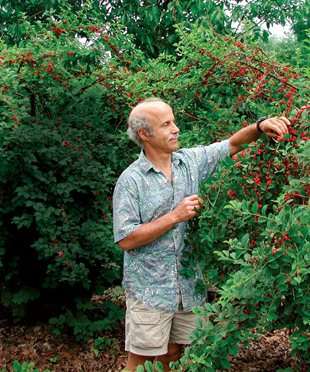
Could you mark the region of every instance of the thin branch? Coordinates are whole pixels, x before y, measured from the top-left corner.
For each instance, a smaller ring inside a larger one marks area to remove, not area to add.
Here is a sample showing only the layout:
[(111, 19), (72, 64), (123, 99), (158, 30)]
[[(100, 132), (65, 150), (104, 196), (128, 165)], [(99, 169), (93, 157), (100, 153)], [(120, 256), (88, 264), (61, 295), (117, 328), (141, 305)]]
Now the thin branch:
[(30, 101), (31, 109), (30, 114), (33, 118), (35, 116), (36, 112), (36, 99), (35, 94), (33, 90), (27, 87), (25, 87), (25, 90), (30, 93)]
[[(253, 66), (243, 61), (242, 62), (243, 64), (256, 70), (264, 74), (266, 73), (267, 72), (265, 72), (259, 68), (255, 66)], [(267, 75), (275, 79), (276, 80), (281, 81), (281, 79), (275, 75), (268, 72), (267, 73)], [(286, 85), (291, 87), (297, 90), (299, 90), (299, 88), (287, 82), (285, 82)]]
[(42, 14), (47, 10), (45, 9), (43, 10), (42, 10), (30, 16), (29, 18), (33, 18), (42, 13)]
[(49, 108), (48, 107), (47, 108), (43, 99), (44, 98), (39, 95), (39, 98), (43, 107), (44, 111), (49, 119), (52, 120), (53, 117), (51, 112)]

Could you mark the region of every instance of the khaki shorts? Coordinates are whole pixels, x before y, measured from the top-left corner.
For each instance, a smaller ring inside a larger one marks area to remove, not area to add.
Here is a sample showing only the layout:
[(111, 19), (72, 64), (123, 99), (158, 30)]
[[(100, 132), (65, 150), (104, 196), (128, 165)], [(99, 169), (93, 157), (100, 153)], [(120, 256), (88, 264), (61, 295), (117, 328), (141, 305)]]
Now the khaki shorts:
[(166, 312), (150, 309), (139, 300), (133, 296), (126, 292), (126, 307), (125, 350), (134, 354), (145, 356), (154, 356), (165, 355), (168, 350), (168, 343), (174, 343), (188, 345), (192, 341), (188, 339), (190, 332), (196, 328), (195, 322), (197, 315), (192, 312), (185, 312), (181, 310), (175, 313), (171, 312)]

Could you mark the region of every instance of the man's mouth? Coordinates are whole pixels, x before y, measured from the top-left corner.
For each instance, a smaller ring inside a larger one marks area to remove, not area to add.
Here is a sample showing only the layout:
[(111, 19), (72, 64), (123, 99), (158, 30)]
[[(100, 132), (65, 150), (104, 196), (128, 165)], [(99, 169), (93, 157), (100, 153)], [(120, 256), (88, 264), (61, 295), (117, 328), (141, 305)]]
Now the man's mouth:
[(168, 138), (168, 141), (175, 140), (179, 139), (178, 138), (178, 136), (172, 136)]

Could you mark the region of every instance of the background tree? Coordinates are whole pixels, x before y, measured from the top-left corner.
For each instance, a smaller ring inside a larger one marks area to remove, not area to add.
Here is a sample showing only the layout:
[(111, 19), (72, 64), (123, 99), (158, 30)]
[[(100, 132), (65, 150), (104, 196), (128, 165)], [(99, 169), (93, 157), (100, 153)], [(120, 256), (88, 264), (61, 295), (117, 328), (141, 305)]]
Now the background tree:
[[(296, 32), (307, 24), (309, 4), (308, 0), (280, 1), (247, 1), (243, 2), (230, 0), (136, 0), (97, 0), (88, 2), (60, 0), (51, 2), (47, 0), (39, 0), (14, 1), (0, 0), (0, 19), (2, 27), (0, 34), (5, 38), (8, 44), (13, 45), (24, 38), (24, 22), (34, 23), (38, 21), (42, 22), (43, 27), (52, 14), (54, 20), (62, 20), (63, 6), (67, 7), (75, 14), (83, 12), (83, 8), (87, 8), (92, 15), (84, 15), (93, 21), (110, 22), (118, 20), (123, 24), (128, 34), (135, 35), (134, 42), (137, 47), (145, 52), (148, 57), (156, 57), (162, 53), (175, 55), (175, 43), (179, 42), (179, 37), (175, 30), (175, 24), (191, 28), (196, 25), (214, 29), (217, 33), (238, 35), (247, 23), (255, 40), (262, 36), (266, 42), (268, 38), (268, 31), (262, 31), (263, 24), (268, 28), (276, 23), (284, 25), (288, 22), (295, 24)], [(305, 37), (301, 32), (299, 38)]]
[(307, 61), (302, 57), (301, 44), (297, 40), (297, 39), (292, 32), (290, 32), (281, 37), (271, 36), (266, 43), (262, 43), (262, 49), (270, 59), (275, 59), (283, 64), (289, 65), (295, 68), (302, 67), (306, 67)]

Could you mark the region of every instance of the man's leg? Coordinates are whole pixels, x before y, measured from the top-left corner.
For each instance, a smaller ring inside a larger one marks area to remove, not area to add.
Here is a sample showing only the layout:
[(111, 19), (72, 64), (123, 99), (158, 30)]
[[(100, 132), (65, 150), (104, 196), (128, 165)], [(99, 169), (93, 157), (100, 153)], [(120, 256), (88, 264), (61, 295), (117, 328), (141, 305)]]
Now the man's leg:
[(168, 350), (167, 354), (155, 357), (142, 356), (134, 354), (130, 352), (129, 351), (127, 364), (124, 369), (124, 370), (134, 372), (139, 365), (144, 365), (144, 363), (148, 360), (155, 363), (157, 361), (161, 362), (164, 368), (164, 371), (170, 371), (169, 364), (171, 362), (175, 362), (180, 358), (183, 346), (179, 344), (175, 344), (169, 343), (168, 346)]
[(156, 357), (154, 362), (158, 361), (161, 362), (164, 368), (164, 371), (170, 371), (169, 364), (171, 362), (175, 362), (179, 359), (180, 359), (183, 347), (183, 345), (174, 343), (169, 343), (168, 346), (168, 350), (167, 354), (159, 356)]
[(136, 368), (140, 365), (144, 365), (144, 363), (148, 360), (152, 362), (154, 361), (155, 357), (142, 356), (134, 354), (130, 352), (128, 354), (128, 360), (124, 370), (127, 371), (127, 370), (132, 372), (136, 371)]

